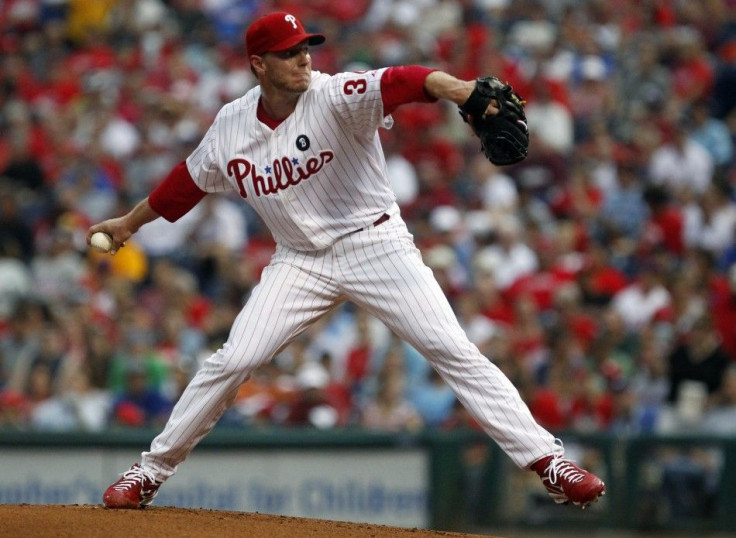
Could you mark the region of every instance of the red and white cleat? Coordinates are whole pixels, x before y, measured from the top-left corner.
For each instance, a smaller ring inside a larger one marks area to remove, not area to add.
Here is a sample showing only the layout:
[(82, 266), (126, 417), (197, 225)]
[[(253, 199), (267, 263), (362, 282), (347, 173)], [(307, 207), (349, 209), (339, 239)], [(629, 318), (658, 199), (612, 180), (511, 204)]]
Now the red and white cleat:
[(122, 474), (120, 479), (108, 487), (103, 496), (103, 503), (105, 507), (117, 509), (132, 509), (143, 508), (151, 503), (157, 494), (161, 483), (156, 481), (151, 473), (145, 470), (136, 462), (130, 469)]
[(530, 466), (540, 477), (551, 498), (558, 504), (571, 503), (584, 509), (592, 503), (597, 502), (600, 496), (605, 495), (605, 484), (599, 477), (579, 467), (571, 461), (559, 456), (559, 455), (544, 457)]

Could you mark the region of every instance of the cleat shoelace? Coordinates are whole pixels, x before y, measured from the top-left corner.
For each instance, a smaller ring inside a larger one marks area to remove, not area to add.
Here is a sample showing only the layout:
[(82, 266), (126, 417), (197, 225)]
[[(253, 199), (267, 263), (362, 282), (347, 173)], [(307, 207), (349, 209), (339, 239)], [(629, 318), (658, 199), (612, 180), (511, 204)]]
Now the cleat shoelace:
[(545, 474), (551, 485), (558, 485), (558, 479), (561, 478), (571, 483), (577, 483), (584, 480), (584, 475), (574, 466), (568, 461), (562, 458), (556, 457), (551, 459), (545, 471)]
[(148, 480), (152, 484), (156, 483), (153, 476), (148, 472), (139, 467), (135, 467), (121, 474), (122, 478), (113, 488), (117, 491), (126, 491), (136, 486), (137, 483), (143, 486), (144, 480)]

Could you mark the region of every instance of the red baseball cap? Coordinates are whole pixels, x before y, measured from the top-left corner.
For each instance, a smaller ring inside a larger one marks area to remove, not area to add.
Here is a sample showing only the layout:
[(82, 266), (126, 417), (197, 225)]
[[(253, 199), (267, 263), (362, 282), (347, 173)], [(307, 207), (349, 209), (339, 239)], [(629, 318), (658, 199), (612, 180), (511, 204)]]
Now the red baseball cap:
[(261, 55), (266, 52), (276, 52), (286, 50), (304, 41), (308, 41), (309, 45), (317, 45), (325, 42), (325, 36), (321, 34), (307, 33), (299, 20), (293, 15), (286, 12), (275, 12), (255, 20), (247, 30), (245, 39), (248, 55)]

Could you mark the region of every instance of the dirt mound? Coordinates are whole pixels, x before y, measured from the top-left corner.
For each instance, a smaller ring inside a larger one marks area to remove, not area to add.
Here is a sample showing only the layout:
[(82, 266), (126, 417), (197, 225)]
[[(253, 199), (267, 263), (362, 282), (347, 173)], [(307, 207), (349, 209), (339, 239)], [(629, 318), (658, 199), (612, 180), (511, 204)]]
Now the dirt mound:
[(43, 537), (128, 538), (139, 535), (151, 536), (203, 537), (232, 536), (247, 536), (251, 538), (292, 538), (297, 537), (324, 538), (394, 538), (469, 537), (478, 535), (401, 528), (359, 523), (351, 523), (250, 513), (164, 507), (150, 507), (144, 510), (111, 510), (92, 505), (0, 505), (0, 537)]

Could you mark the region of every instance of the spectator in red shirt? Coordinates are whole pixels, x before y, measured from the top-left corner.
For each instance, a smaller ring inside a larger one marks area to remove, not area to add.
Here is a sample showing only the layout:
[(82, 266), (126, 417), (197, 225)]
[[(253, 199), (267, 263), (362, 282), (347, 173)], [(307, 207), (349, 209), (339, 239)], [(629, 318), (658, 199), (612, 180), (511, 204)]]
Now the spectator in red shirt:
[(688, 280), (698, 285), (705, 302), (703, 308), (711, 312), (714, 325), (720, 337), (722, 347), (732, 361), (736, 361), (736, 263), (731, 266), (725, 274), (718, 272), (714, 255), (703, 249), (694, 249), (690, 253), (683, 272), (688, 276)]
[(505, 300), (496, 283), (492, 270), (476, 267), (473, 292), (477, 298), (481, 314), (491, 320), (502, 324), (508, 326), (512, 325), (514, 321), (514, 312), (512, 307), (509, 302)]
[(355, 342), (347, 354), (345, 376), (345, 384), (355, 391), (365, 378), (369, 368), (373, 348), (371, 336), (369, 330), (368, 315), (364, 310), (359, 309), (356, 314), (356, 327), (357, 337)]
[(681, 208), (671, 203), (671, 196), (665, 187), (653, 185), (644, 190), (643, 196), (650, 210), (650, 217), (645, 221), (639, 245), (640, 250), (645, 253), (661, 246), (674, 255), (681, 256), (684, 252), (685, 247), (684, 228), (684, 218)]
[(563, 218), (588, 219), (596, 216), (603, 202), (603, 194), (600, 188), (592, 182), (589, 172), (582, 165), (572, 168), (568, 182), (551, 195), (550, 206), (556, 216)]
[(675, 33), (677, 41), (674, 46), (675, 62), (673, 73), (673, 91), (676, 96), (687, 102), (692, 102), (708, 97), (715, 77), (714, 69), (708, 56), (708, 52), (705, 48), (702, 38), (695, 29), (689, 28)]
[(730, 268), (726, 282), (727, 286), (722, 284), (713, 287), (711, 299), (716, 328), (721, 336), (723, 350), (728, 354), (731, 361), (736, 362), (736, 263)]
[(557, 290), (554, 299), (555, 309), (558, 316), (558, 324), (566, 330), (569, 330), (575, 337), (581, 346), (584, 352), (588, 352), (598, 335), (599, 330), (597, 321), (590, 312), (583, 308), (581, 289), (574, 283), (570, 283)]
[(624, 273), (613, 265), (610, 260), (610, 255), (605, 245), (593, 241), (589, 248), (582, 268), (577, 277), (577, 281), (580, 285), (584, 301), (587, 305), (596, 306), (603, 306), (608, 304), (614, 296), (629, 284)]

